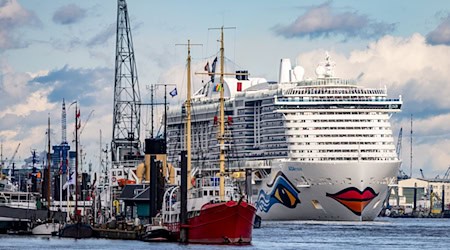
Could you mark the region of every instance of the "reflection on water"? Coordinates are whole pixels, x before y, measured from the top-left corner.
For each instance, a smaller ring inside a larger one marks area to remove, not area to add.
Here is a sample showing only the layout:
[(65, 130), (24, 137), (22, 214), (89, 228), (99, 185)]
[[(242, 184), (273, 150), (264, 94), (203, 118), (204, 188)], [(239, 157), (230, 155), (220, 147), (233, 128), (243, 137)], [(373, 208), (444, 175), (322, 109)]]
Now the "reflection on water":
[(263, 222), (262, 227), (253, 231), (253, 242), (251, 246), (236, 247), (231, 246), (181, 245), (174, 243), (149, 243), (137, 241), (110, 240), (100, 239), (86, 239), (80, 240), (40, 237), (0, 235), (0, 249), (25, 249), (29, 250), (40, 249), (87, 249), (91, 250), (112, 249), (206, 249), (271, 249), (275, 250), (282, 249), (425, 249), (450, 249), (450, 219), (438, 219), (380, 218), (373, 222), (331, 222), (309, 221)]

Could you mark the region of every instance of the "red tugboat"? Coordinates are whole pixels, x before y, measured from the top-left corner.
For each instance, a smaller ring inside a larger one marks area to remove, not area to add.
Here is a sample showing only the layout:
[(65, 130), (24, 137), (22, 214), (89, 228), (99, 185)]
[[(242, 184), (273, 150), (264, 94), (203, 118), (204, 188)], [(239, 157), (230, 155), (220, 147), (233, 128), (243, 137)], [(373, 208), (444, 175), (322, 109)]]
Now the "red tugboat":
[[(190, 43), (188, 40), (187, 77), (187, 99), (185, 105), (187, 116), (186, 120), (187, 180), (188, 185), (187, 212), (187, 225), (181, 225), (180, 220), (181, 211), (180, 186), (171, 186), (165, 192), (163, 202), (162, 211), (158, 220), (160, 224), (147, 227), (148, 235), (151, 235), (152, 229), (170, 240), (180, 241), (180, 228), (187, 228), (187, 243), (216, 244), (251, 244), (253, 225), (256, 213), (256, 208), (245, 200), (241, 193), (236, 180), (225, 174), (225, 162), (224, 143), (225, 139), (224, 118), (224, 87), (220, 91), (220, 115), (219, 120), (220, 128), (218, 137), (220, 152), (220, 172), (211, 171), (206, 174), (204, 170), (195, 178), (191, 177), (191, 121), (190, 64), (191, 60), (190, 53)], [(223, 26), (221, 32), (221, 59), (220, 82), (223, 86), (224, 51), (223, 40)], [(168, 233), (161, 234), (162, 230)]]

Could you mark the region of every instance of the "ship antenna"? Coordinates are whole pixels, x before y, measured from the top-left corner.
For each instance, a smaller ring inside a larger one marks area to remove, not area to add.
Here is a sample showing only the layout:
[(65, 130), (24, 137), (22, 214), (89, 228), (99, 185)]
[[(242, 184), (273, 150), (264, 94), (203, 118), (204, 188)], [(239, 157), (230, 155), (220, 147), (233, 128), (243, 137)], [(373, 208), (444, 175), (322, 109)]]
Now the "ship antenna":
[(331, 57), (328, 52), (329, 51), (326, 51), (326, 55), (325, 68), (325, 76), (328, 77), (332, 77), (334, 76), (334, 72), (335, 62), (334, 63), (331, 59)]

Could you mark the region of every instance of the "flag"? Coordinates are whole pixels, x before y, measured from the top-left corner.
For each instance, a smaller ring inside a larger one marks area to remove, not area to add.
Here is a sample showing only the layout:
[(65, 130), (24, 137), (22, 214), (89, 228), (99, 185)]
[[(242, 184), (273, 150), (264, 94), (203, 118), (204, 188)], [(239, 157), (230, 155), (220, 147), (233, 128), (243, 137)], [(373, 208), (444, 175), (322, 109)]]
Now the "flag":
[(216, 86), (215, 84), (214, 91), (216, 92), (220, 92), (221, 90), (221, 85), (219, 82)]
[(242, 91), (242, 82), (237, 82), (237, 90), (238, 92)]
[(209, 74), (210, 72), (209, 62), (208, 61), (204, 67), (204, 70), (208, 72)]
[(66, 188), (70, 185), (75, 185), (75, 172), (73, 172), (70, 177), (68, 181), (63, 185), (63, 190), (68, 189)]
[(175, 88), (170, 92), (168, 93), (172, 96), (170, 97), (175, 97), (177, 94), (177, 88)]
[(214, 82), (215, 74), (214, 76), (217, 61), (217, 57), (216, 57), (213, 62), (212, 65), (211, 75), (210, 73), (211, 77), (211, 82), (215, 83)]
[(78, 129), (80, 129), (81, 125), (80, 113), (80, 109), (79, 108), (76, 116), (76, 117), (78, 121), (78, 123), (76, 127)]

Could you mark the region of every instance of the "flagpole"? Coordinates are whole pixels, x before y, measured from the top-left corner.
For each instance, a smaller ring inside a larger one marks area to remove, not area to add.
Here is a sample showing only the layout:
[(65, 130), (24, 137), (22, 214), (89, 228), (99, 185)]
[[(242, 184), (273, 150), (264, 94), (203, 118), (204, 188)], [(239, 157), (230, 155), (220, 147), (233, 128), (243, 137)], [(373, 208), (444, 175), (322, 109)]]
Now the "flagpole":
[[(71, 221), (70, 220), (70, 185), (68, 185), (67, 188), (67, 205), (66, 203), (67, 209), (67, 222)], [(69, 182), (70, 175), (70, 171), (67, 171), (68, 174), (67, 175), (66, 181)]]
[(60, 198), (59, 196), (60, 200), (59, 198), (60, 204), (59, 203), (60, 211), (62, 211), (62, 191), (63, 193), (62, 184), (62, 178), (63, 176), (61, 170), (60, 173), (59, 178), (60, 184), (59, 182), (60, 190), (59, 194)]
[(48, 118), (48, 130), (47, 134), (48, 138), (48, 144), (47, 163), (47, 197), (48, 215), (48, 219), (50, 219), (50, 209), (51, 203), (50, 199), (51, 195), (51, 175), (50, 170), (51, 172), (51, 167), (50, 146), (50, 115)]
[(75, 217), (77, 222), (79, 222), (78, 211), (78, 193), (79, 189), (78, 184), (78, 124), (79, 114), (78, 110), (77, 103), (75, 103), (75, 144), (76, 148), (75, 149), (76, 153), (75, 158), (75, 201)]
[(164, 113), (164, 139), (166, 147), (167, 147), (167, 84), (165, 84), (164, 87), (165, 91), (164, 98), (164, 110), (165, 108)]

